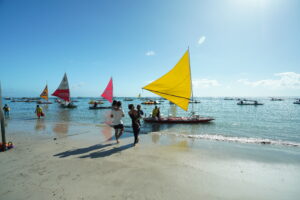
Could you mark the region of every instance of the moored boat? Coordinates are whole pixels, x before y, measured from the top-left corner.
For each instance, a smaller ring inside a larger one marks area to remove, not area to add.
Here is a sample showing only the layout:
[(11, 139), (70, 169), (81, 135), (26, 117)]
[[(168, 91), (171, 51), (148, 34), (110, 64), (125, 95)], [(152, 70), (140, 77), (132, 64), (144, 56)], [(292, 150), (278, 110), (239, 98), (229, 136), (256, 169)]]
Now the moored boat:
[(253, 106), (261, 105), (265, 105), (262, 103), (260, 103), (256, 101), (252, 100), (242, 100), (238, 102), (237, 105), (255, 105)]
[(191, 124), (206, 123), (211, 121), (215, 119), (214, 118), (208, 117), (192, 116), (194, 117), (168, 117), (154, 118), (152, 117), (144, 118), (144, 121), (150, 123), (164, 123), (173, 124), (171, 123), (178, 124)]
[(185, 124), (210, 122), (215, 118), (207, 117), (200, 117), (199, 115), (195, 115), (194, 109), (193, 108), (193, 103), (200, 103), (199, 101), (195, 101), (193, 97), (192, 83), (190, 63), (189, 54), (189, 50), (187, 50), (177, 64), (167, 73), (161, 77), (149, 84), (144, 87), (143, 88), (164, 98), (183, 109), (183, 110), (188, 111), (189, 103), (192, 103), (192, 111), (190, 117), (160, 117), (152, 116), (144, 119), (145, 122), (154, 123), (172, 123), (176, 124), (183, 123)]

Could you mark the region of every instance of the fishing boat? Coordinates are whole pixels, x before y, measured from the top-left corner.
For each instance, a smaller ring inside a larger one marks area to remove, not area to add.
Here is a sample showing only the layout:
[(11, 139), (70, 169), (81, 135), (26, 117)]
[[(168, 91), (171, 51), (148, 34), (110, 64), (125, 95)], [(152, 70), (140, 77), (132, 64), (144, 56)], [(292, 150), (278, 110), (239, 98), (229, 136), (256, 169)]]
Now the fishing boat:
[(262, 103), (260, 103), (255, 100), (242, 100), (238, 102), (237, 105), (255, 105), (253, 106), (261, 105), (265, 105)]
[(300, 104), (300, 99), (298, 99), (294, 102), (292, 103), (296, 104)]
[[(113, 79), (111, 78), (109, 82), (101, 96), (102, 97), (111, 103), (112, 103), (113, 99)], [(94, 106), (90, 106), (89, 109), (110, 109), (113, 107), (109, 106), (102, 106), (98, 107), (98, 103), (96, 102), (95, 101)], [(102, 103), (103, 105), (103, 102)]]
[(191, 101), (189, 101), (189, 103), (193, 103), (198, 104), (196, 103), (201, 103), (201, 101), (195, 100)]
[(125, 98), (124, 101), (133, 101), (133, 99), (131, 98)]
[[(143, 87), (145, 89), (166, 99), (175, 104), (184, 110), (188, 111), (189, 102), (194, 100), (193, 95), (191, 74), (189, 54), (189, 50), (187, 50), (177, 64), (167, 73), (153, 82)], [(192, 103), (192, 111), (190, 117), (158, 117), (160, 118), (154, 117), (150, 117), (144, 118), (144, 122), (155, 123), (174, 123), (176, 124), (181, 123), (188, 124), (203, 123), (212, 121), (215, 118), (207, 117), (202, 117), (198, 115), (195, 115), (194, 109)]]
[(76, 108), (77, 106), (72, 103), (70, 97), (70, 91), (67, 77), (66, 73), (65, 73), (63, 78), (59, 86), (54, 92), (52, 95), (53, 96), (55, 96), (61, 99), (62, 101), (62, 103), (60, 104), (62, 108)]
[(48, 93), (48, 86), (46, 85), (44, 89), (40, 95), (41, 98), (46, 100), (47, 101), (42, 101), (40, 100), (36, 102), (39, 104), (52, 104), (52, 102), (49, 102)]
[(272, 97), (271, 98), (270, 100), (273, 101), (283, 101), (285, 99)]
[(158, 101), (149, 100), (149, 101), (142, 102), (141, 104), (148, 105), (156, 105), (161, 103)]

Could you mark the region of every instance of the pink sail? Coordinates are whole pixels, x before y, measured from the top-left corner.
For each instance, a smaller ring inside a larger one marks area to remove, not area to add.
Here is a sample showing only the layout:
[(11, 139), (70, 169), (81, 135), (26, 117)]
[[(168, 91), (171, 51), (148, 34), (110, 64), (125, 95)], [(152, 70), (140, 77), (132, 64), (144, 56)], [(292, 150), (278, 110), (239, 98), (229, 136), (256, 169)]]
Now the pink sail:
[(70, 93), (68, 81), (66, 73), (65, 73), (63, 78), (59, 86), (56, 91), (51, 95), (54, 96), (55, 96), (60, 98), (66, 101), (70, 102)]
[(112, 78), (111, 78), (106, 88), (102, 94), (101, 96), (110, 102), (112, 102), (113, 98), (113, 83)]

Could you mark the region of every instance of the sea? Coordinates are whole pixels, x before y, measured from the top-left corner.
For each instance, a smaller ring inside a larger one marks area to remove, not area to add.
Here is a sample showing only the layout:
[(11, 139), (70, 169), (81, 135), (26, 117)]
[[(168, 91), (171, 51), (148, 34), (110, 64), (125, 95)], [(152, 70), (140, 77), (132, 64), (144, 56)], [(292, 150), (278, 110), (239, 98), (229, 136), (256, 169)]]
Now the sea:
[[(266, 145), (276, 146), (280, 148), (291, 148), (300, 149), (300, 104), (293, 104), (295, 97), (283, 97), (284, 101), (272, 101), (267, 97), (254, 97), (246, 99), (254, 99), (263, 104), (258, 106), (248, 105), (237, 105), (237, 100), (225, 100), (224, 97), (199, 97), (194, 99), (201, 102), (199, 103), (190, 104), (187, 112), (166, 100), (155, 98), (150, 98), (153, 100), (160, 100), (161, 104), (157, 105), (160, 109), (162, 116), (190, 116), (193, 109), (199, 116), (207, 116), (215, 118), (212, 122), (200, 124), (154, 124), (142, 123), (141, 134), (147, 134), (151, 132), (159, 132), (173, 135), (176, 137), (190, 138), (196, 140), (206, 140), (219, 141), (231, 143)], [(111, 123), (110, 114), (110, 109), (98, 110), (89, 110), (89, 102), (96, 98), (84, 97), (73, 98), (77, 107), (73, 109), (61, 108), (59, 104), (55, 102), (53, 98), (49, 99), (54, 104), (45, 105), (41, 105), (45, 113), (44, 122), (54, 123), (58, 123), (62, 122), (98, 125)], [(37, 104), (36, 102), (13, 102), (3, 99), (3, 105), (8, 104), (10, 108), (10, 117), (6, 120), (8, 124), (29, 120), (36, 120), (36, 116), (34, 112)], [(122, 107), (125, 113), (124, 121), (125, 131), (131, 131), (131, 121), (128, 115), (128, 105), (132, 104), (136, 105), (140, 104), (146, 116), (150, 115), (155, 105), (147, 105), (141, 104), (145, 99), (132, 97), (130, 102), (124, 97), (116, 97), (115, 100), (122, 102)], [(104, 100), (102, 106), (109, 106), (110, 103)]]

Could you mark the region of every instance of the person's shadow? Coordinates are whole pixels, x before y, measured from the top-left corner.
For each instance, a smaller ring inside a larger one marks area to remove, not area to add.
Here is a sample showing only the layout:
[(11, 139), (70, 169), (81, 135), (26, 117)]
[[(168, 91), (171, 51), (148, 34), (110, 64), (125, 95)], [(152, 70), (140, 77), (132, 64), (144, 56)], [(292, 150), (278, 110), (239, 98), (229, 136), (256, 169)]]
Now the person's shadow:
[(101, 151), (91, 153), (87, 155), (80, 156), (79, 158), (93, 158), (91, 159), (97, 158), (111, 156), (113, 154), (118, 153), (125, 150), (130, 148), (134, 146), (132, 143), (130, 144), (124, 145), (119, 147), (115, 147), (111, 149), (105, 150), (99, 150)]
[(69, 156), (82, 154), (87, 153), (94, 150), (101, 149), (112, 145), (114, 144), (97, 144), (89, 147), (76, 149), (75, 150), (71, 150), (59, 153), (54, 155), (55, 156), (59, 157), (60, 158), (68, 157)]

